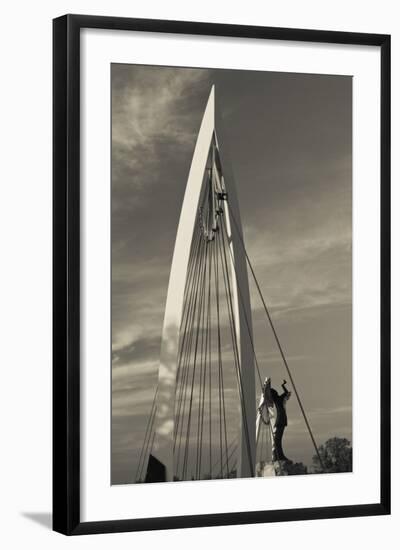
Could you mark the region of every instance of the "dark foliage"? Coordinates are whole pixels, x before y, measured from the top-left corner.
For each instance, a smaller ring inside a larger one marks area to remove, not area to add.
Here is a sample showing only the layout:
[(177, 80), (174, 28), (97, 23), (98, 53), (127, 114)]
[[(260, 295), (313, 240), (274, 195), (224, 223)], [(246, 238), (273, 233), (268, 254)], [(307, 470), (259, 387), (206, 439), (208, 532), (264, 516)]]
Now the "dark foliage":
[(322, 445), (318, 449), (324, 466), (323, 470), (317, 455), (313, 455), (314, 473), (327, 473), (350, 472), (352, 471), (352, 448), (349, 440), (345, 438), (334, 437), (329, 439)]

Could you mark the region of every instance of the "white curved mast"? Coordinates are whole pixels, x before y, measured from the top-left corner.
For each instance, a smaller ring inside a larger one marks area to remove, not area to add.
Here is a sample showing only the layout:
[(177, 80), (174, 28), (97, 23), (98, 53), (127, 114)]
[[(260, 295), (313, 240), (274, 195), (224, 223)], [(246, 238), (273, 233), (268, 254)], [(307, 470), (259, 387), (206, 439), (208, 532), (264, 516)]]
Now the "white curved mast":
[[(160, 358), (154, 445), (152, 453), (166, 468), (166, 481), (173, 480), (174, 464), (173, 443), (174, 429), (175, 391), (179, 349), (180, 329), (183, 307), (185, 286), (192, 240), (195, 227), (198, 222), (198, 211), (210, 149), (214, 140), (222, 168), (223, 184), (229, 198), (229, 206), (226, 213), (227, 232), (231, 250), (231, 268), (233, 287), (233, 298), (235, 325), (239, 352), (243, 400), (246, 413), (245, 418), (240, 414), (238, 461), (238, 477), (251, 477), (255, 475), (255, 433), (256, 419), (254, 357), (252, 346), (252, 334), (251, 313), (247, 270), (239, 208), (235, 186), (224, 146), (223, 128), (215, 104), (215, 90), (213, 86), (206, 106), (196, 144), (188, 178), (179, 221), (171, 267), (162, 335)], [(231, 212), (234, 219), (233, 224), (228, 212)], [(240, 286), (240, 297), (237, 291)]]

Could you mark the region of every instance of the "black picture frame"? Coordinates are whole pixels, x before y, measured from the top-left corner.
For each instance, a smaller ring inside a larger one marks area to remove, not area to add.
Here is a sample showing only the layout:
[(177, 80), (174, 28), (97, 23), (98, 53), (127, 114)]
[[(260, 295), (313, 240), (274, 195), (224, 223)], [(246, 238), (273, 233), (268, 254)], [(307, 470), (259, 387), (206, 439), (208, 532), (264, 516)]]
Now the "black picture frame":
[[(53, 296), (53, 530), (68, 535), (257, 523), (379, 515), (390, 514), (390, 36), (386, 35), (189, 22), (78, 15), (66, 15), (53, 20)], [(80, 31), (85, 28), (109, 29), (139, 32), (151, 32), (243, 38), (250, 38), (370, 46), (379, 46), (381, 53), (381, 130), (380, 143), (381, 165), (381, 236), (381, 326), (381, 439), (380, 443), (381, 485), (380, 501), (372, 504), (265, 511), (259, 510), (244, 512), (90, 522), (81, 522), (80, 517)]]

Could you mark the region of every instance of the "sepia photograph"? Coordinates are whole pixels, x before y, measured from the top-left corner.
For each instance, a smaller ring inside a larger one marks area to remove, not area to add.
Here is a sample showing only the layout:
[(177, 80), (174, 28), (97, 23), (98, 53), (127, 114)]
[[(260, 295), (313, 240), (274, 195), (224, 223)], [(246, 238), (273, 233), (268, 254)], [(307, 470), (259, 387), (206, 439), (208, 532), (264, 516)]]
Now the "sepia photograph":
[(321, 474), (342, 474), (352, 472), (352, 76), (140, 65), (111, 63), (111, 463), (111, 485)]

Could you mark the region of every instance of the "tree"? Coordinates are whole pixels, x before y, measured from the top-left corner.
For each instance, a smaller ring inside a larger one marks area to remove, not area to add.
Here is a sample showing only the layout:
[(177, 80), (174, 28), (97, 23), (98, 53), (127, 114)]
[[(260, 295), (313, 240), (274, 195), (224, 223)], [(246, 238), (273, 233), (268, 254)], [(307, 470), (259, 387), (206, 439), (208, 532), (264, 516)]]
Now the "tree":
[(327, 440), (324, 445), (319, 446), (318, 450), (324, 467), (323, 469), (318, 456), (314, 454), (313, 459), (314, 469), (315, 473), (329, 473), (348, 472), (352, 471), (352, 449), (349, 439), (334, 437)]

